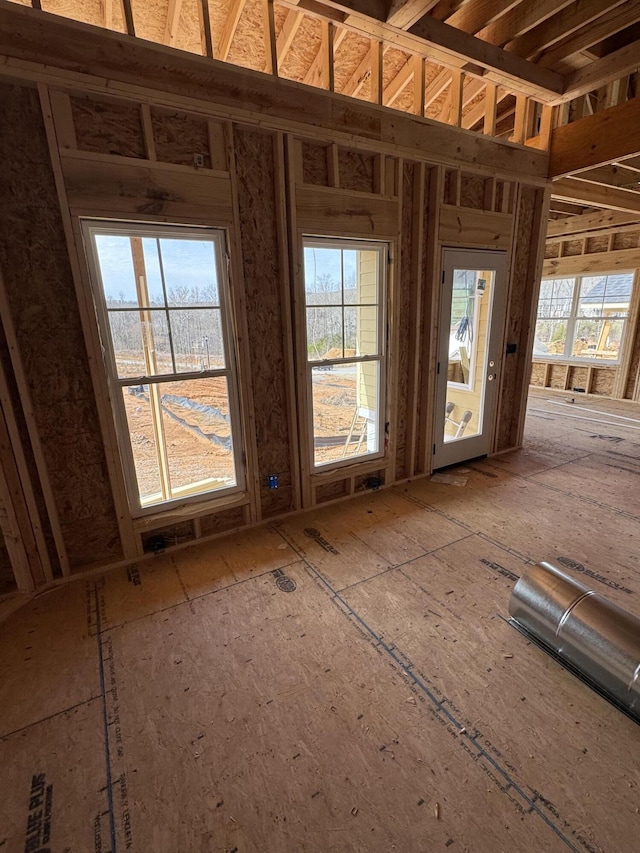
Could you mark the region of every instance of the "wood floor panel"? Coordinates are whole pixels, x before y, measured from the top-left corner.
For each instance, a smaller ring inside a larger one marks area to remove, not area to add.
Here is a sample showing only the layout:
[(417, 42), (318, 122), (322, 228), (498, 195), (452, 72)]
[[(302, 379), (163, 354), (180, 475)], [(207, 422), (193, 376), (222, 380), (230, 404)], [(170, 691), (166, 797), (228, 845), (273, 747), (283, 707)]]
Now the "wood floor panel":
[[(637, 763), (628, 761), (629, 751), (636, 755), (640, 749), (640, 728), (564, 670), (536, 647), (531, 645), (498, 615), (505, 605), (503, 592), (485, 576), (485, 600), (493, 597), (497, 610), (492, 614), (474, 607), (473, 585), (466, 596), (459, 596), (444, 610), (440, 594), (450, 580), (453, 565), (458, 573), (466, 558), (471, 572), (476, 573), (477, 554), (463, 554), (461, 542), (344, 592), (349, 605), (409, 662), (413, 671), (428, 682), (437, 697), (453, 710), (465, 731), (460, 737), (473, 736), (504, 761), (517, 783), (556, 811), (570, 836), (584, 838), (586, 849), (606, 850), (632, 849), (640, 826), (637, 808), (640, 773)], [(597, 802), (590, 793), (598, 790)], [(607, 767), (606, 779), (601, 773)]]
[(4, 770), (0, 780), (0, 849), (5, 853), (44, 852), (49, 850), (105, 853), (111, 849), (106, 773), (102, 697), (0, 739), (0, 762)]
[(122, 765), (126, 772), (129, 803), (144, 802), (144, 808), (134, 809), (135, 843), (154, 850), (260, 851), (379, 851), (453, 848), (481, 853), (523, 848), (531, 842), (548, 851), (568, 849), (540, 815), (517, 810), (479, 762), (446, 730), (447, 719), (436, 714), (403, 676), (392, 658), (373, 647), (370, 636), (340, 608), (332, 606), (328, 590), (300, 565), (286, 569), (297, 588), (289, 594), (279, 590), (273, 577), (257, 578), (172, 610), (170, 638), (161, 613), (111, 631), (123, 740)]
[(48, 591), (40, 595), (0, 625), (0, 737), (95, 697), (100, 693), (96, 635), (95, 602), (91, 583), (78, 582)]
[(390, 490), (363, 496), (360, 500), (327, 507), (313, 512), (314, 524), (310, 526), (307, 516), (289, 519), (280, 526), (281, 530), (336, 589), (341, 589), (469, 535), (470, 531), (463, 525), (449, 520), (423, 506), (412, 505)]

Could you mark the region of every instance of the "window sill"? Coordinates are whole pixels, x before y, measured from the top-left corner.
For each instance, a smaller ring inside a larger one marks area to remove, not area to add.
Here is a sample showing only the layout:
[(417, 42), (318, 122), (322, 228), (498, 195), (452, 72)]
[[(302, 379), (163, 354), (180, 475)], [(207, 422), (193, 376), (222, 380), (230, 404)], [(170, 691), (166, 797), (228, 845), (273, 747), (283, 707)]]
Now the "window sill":
[(249, 497), (246, 490), (229, 495), (206, 499), (200, 502), (194, 502), (186, 503), (176, 507), (172, 507), (149, 514), (133, 518), (133, 526), (137, 533), (155, 529), (163, 525), (194, 519), (201, 516), (232, 508), (249, 504)]

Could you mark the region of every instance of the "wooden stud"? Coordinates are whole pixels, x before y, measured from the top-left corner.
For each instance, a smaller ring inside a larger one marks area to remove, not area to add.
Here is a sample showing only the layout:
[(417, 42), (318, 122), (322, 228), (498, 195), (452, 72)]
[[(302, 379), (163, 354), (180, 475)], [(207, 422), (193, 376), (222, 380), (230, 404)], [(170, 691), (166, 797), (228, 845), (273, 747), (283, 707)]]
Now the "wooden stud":
[(329, 91), (334, 92), (335, 90), (335, 69), (334, 46), (336, 38), (337, 28), (331, 21), (328, 25), (327, 40), (327, 87)]
[(633, 351), (639, 319), (640, 309), (640, 268), (635, 268), (632, 291), (621, 350), (619, 355), (620, 361), (616, 371), (612, 396), (622, 399), (624, 398), (629, 379)]
[(411, 58), (413, 69), (413, 112), (419, 116), (424, 116), (425, 108), (424, 104), (425, 96), (425, 86), (426, 60), (422, 57), (414, 54)]
[(246, 0), (231, 0), (231, 2), (216, 54), (216, 58), (226, 62), (227, 60), (231, 46)]
[[(287, 171), (287, 182), (288, 236), (292, 308), (292, 325), (298, 330), (306, 329), (301, 243), (302, 237), (298, 229), (296, 202), (297, 193), (296, 174), (301, 173), (303, 167), (295, 161), (300, 157), (300, 149), (292, 135), (287, 135), (284, 140), (285, 144), (285, 164)], [(295, 356), (295, 375), (298, 394), (298, 405), (301, 415), (297, 418), (298, 426), (298, 438), (301, 504), (305, 507), (312, 506), (316, 497), (311, 482), (311, 461), (313, 457), (313, 451), (306, 413), (310, 411), (309, 392), (306, 371), (305, 333), (297, 334), (294, 339)]]
[(167, 13), (164, 34), (164, 43), (171, 46), (175, 45), (179, 26), (180, 17), (182, 9), (183, 0), (169, 0), (167, 9)]
[(55, 129), (58, 145), (61, 149), (74, 151), (78, 148), (70, 97), (67, 93), (54, 90), (50, 92), (50, 99), (52, 107), (55, 125)]
[(276, 138), (276, 167), (277, 171), (276, 196), (279, 266), (280, 270), (280, 287), (285, 381), (287, 397), (287, 407), (291, 476), (294, 508), (302, 507), (300, 456), (297, 401), (295, 375), (295, 353), (291, 344), (294, 339), (294, 329), (291, 300), (291, 277), (289, 235), (287, 224), (289, 220), (291, 195), (287, 192), (287, 171), (284, 136), (279, 133)]
[(278, 60), (278, 53), (275, 29), (274, 4), (274, 0), (262, 0), (263, 22), (263, 31), (265, 40), (266, 58), (266, 72), (272, 74), (277, 77), (279, 75)]
[(495, 177), (491, 177), (484, 180), (484, 191), (483, 210), (493, 212), (495, 207), (496, 193), (496, 181)]
[(141, 124), (143, 133), (146, 156), (149, 161), (157, 162), (157, 157), (153, 130), (153, 126), (150, 106), (144, 102), (140, 104)]
[(485, 107), (483, 133), (489, 136), (495, 136), (497, 108), (497, 85), (488, 82), (485, 87)]
[[(86, 263), (79, 261), (83, 258), (82, 237), (74, 229), (68, 203), (49, 91), (46, 85), (39, 84), (38, 89), (58, 198), (69, 257), (87, 349), (90, 370), (99, 418), (102, 438), (123, 551), (126, 558), (139, 556), (142, 551), (140, 542), (133, 529), (123, 476), (116, 432), (103, 363), (103, 351), (97, 327)], [(67, 554), (64, 549), (63, 556), (67, 574), (69, 570)], [(62, 546), (55, 540), (59, 552)]]
[(136, 35), (134, 19), (131, 2), (131, 0), (122, 0), (122, 5), (126, 28), (127, 35), (132, 36)]
[(509, 141), (519, 144), (524, 144), (526, 129), (526, 123), (528, 99), (524, 95), (518, 94), (516, 97), (516, 109), (514, 123), (514, 131)]
[(236, 167), (233, 124), (229, 121), (225, 125), (225, 140), (227, 151), (227, 162), (231, 179), (231, 187), (233, 218), (233, 227), (228, 230), (229, 271), (233, 317), (236, 330), (235, 350), (238, 373), (242, 378), (238, 390), (244, 430), (243, 436), (246, 459), (247, 490), (249, 499), (249, 514), (251, 522), (259, 521), (262, 517), (260, 502), (260, 481), (257, 457), (255, 410), (253, 402), (253, 386), (251, 378), (246, 301), (246, 294), (242, 261), (242, 247), (240, 237), (240, 220), (238, 194), (238, 179)]
[(213, 42), (210, 17), (209, 4), (209, 0), (198, 0), (198, 10), (200, 26), (200, 34), (201, 38), (202, 54), (210, 58), (214, 57), (213, 46)]
[(409, 342), (408, 389), (406, 405), (407, 414), (406, 437), (406, 474), (409, 478), (415, 474), (416, 452), (418, 444), (418, 402), (420, 393), (419, 382), (420, 352), (420, 339), (422, 316), (423, 249), (425, 237), (425, 188), (426, 166), (421, 162), (415, 166), (415, 182), (417, 182), (417, 192), (414, 186), (412, 226), (411, 293), (412, 314), (409, 331)]
[(298, 10), (288, 9), (287, 13), (276, 42), (277, 62), (279, 68), (282, 65), (291, 46), (298, 30), (304, 19), (304, 13)]
[(374, 163), (374, 192), (380, 195), (385, 195), (386, 178), (385, 175), (386, 159), (385, 154), (379, 154), (375, 156)]
[(27, 438), (20, 432), (4, 368), (0, 363), (0, 464), (0, 479), (2, 483), (0, 502), (0, 510), (4, 509), (4, 515), (10, 529), (3, 528), (5, 543), (10, 556), (19, 591), (26, 592), (53, 579), (52, 569), (30, 472), (23, 445)]
[(327, 149), (327, 162), (329, 187), (340, 188), (339, 161), (339, 148), (337, 144), (331, 143)]
[(543, 387), (550, 387), (551, 380), (551, 376), (553, 364), (550, 361), (545, 364), (544, 372)]
[(21, 356), (3, 276), (0, 273), (0, 310), (16, 385), (19, 393), (27, 429), (40, 482), (40, 487), (46, 508), (59, 562), (63, 575), (70, 575), (70, 568), (58, 512), (33, 408), (28, 380)]
[(383, 95), (383, 42), (372, 40), (371, 59), (371, 102), (381, 104)]
[(440, 214), (444, 189), (444, 167), (436, 166), (431, 169), (425, 233), (427, 242), (426, 265), (424, 272), (424, 296), (421, 328), (425, 331), (420, 337), (421, 342), (420, 363), (421, 367), (419, 386), (421, 390), (420, 415), (417, 425), (417, 459), (415, 473), (431, 473), (432, 469), (434, 424), (434, 408), (436, 381), (437, 341), (441, 295), (440, 276), (442, 268), (441, 246), (438, 239)]
[(451, 73), (450, 103), (449, 124), (457, 127), (461, 127), (462, 115), (462, 99), (464, 76), (460, 70), (453, 70)]
[[(525, 286), (529, 291), (529, 305), (528, 324), (523, 327), (529, 331), (524, 336), (524, 351), (521, 356), (522, 366), (517, 379), (520, 389), (519, 404), (515, 412), (517, 419), (514, 425), (514, 446), (521, 446), (523, 440), (525, 425), (528, 388), (527, 376), (531, 374), (532, 357), (524, 358), (525, 353), (532, 352), (533, 346), (532, 340), (535, 330), (541, 273), (545, 250), (545, 240), (546, 224), (551, 188), (547, 187), (544, 191), (542, 202), (535, 211), (531, 237), (533, 250), (530, 254)], [(516, 217), (514, 215), (514, 235)]]

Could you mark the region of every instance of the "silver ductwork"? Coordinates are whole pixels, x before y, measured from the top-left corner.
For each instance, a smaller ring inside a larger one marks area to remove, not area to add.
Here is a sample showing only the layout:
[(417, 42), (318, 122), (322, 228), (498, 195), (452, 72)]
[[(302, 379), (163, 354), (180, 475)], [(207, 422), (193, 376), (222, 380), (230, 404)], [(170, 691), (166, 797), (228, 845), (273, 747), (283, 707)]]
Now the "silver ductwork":
[(514, 625), (640, 724), (640, 619), (609, 601), (551, 564), (542, 562), (528, 569), (518, 581), (513, 589), (509, 605), (509, 611)]

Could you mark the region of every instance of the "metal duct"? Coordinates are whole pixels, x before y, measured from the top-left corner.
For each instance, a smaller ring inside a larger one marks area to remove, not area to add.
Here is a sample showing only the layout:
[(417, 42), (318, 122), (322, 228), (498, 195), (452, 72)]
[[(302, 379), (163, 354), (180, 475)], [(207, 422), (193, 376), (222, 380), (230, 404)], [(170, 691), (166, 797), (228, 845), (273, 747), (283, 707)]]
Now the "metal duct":
[(509, 608), (512, 623), (530, 638), (537, 642), (636, 721), (640, 724), (640, 619), (619, 607), (552, 565), (542, 562), (527, 570), (515, 585), (510, 599)]

